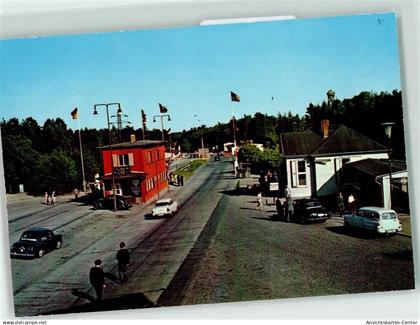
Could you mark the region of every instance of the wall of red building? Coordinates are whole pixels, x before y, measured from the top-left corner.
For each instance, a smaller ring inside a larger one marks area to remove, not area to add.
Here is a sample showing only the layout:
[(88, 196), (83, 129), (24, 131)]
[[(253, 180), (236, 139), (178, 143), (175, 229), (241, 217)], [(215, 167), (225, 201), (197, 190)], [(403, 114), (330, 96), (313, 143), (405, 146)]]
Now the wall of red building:
[[(166, 176), (165, 147), (163, 145), (150, 148), (131, 148), (107, 150), (102, 151), (103, 164), (104, 170), (104, 175), (108, 175), (112, 173), (112, 165), (111, 154), (119, 155), (133, 153), (133, 166), (130, 167), (132, 172), (145, 172), (145, 178), (141, 184), (142, 201), (145, 202), (157, 195), (160, 192), (168, 188), (168, 182), (165, 178), (161, 178), (162, 174)], [(155, 187), (147, 191), (147, 182), (151, 179), (155, 179)]]

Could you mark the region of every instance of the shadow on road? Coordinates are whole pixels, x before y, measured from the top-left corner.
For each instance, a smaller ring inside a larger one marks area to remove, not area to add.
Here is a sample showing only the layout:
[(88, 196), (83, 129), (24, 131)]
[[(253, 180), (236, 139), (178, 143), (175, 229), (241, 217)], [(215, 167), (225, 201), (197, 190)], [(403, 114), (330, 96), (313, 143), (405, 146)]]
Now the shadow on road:
[(104, 273), (104, 277), (118, 284), (122, 284), (122, 281), (115, 275), (111, 273)]
[(150, 301), (141, 293), (131, 294), (109, 299), (105, 299), (98, 303), (97, 303), (95, 298), (88, 294), (78, 290), (79, 289), (72, 289), (71, 293), (77, 297), (89, 300), (91, 303), (74, 306), (60, 310), (53, 311), (43, 314), (44, 315), (58, 314), (75, 313), (91, 312), (100, 311), (123, 310), (141, 308), (147, 308), (158, 307)]
[(75, 288), (71, 289), (71, 294), (79, 298), (85, 299), (91, 301), (89, 302), (94, 302), (97, 300), (94, 297), (84, 292), (79, 290), (80, 289), (73, 289)]
[(148, 213), (144, 215), (144, 219), (147, 220), (152, 220), (165, 219), (168, 217), (164, 216), (154, 216), (150, 213)]
[(352, 237), (354, 237), (362, 239), (367, 239), (369, 240), (377, 238), (377, 235), (362, 231), (357, 229), (349, 228), (342, 226), (334, 226), (330, 227), (326, 227), (326, 229), (337, 234), (344, 235)]
[(261, 220), (273, 222), (279, 222), (282, 220), (277, 219), (272, 216), (269, 216), (265, 217), (251, 217), (252, 219), (256, 219)]
[(382, 253), (382, 255), (389, 258), (398, 260), (413, 261), (413, 251), (411, 250), (403, 250), (405, 251), (401, 251), (392, 253)]

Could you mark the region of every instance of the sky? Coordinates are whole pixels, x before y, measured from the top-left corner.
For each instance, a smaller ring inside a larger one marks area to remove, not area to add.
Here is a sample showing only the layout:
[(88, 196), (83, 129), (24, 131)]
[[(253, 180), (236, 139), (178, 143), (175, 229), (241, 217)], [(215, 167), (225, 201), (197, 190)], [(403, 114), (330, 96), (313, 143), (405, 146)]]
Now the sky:
[[(239, 118), (246, 114), (253, 115), (257, 112), (272, 115), (289, 113), (304, 115), (309, 103), (319, 104), (326, 99), (326, 91), (333, 89), (338, 99), (350, 98), (362, 91), (380, 92), (401, 89), (396, 18), (393, 13), (240, 24), (147, 30), (7, 40), (0, 41), (0, 118), (7, 120), (14, 117), (21, 119), (32, 117), (42, 126), (47, 118), (62, 118), (71, 129), (77, 129), (77, 121), (71, 119), (70, 112), (78, 106), (80, 128), (106, 128), (106, 110), (100, 107), (98, 116), (93, 115), (93, 104), (118, 102), (134, 129), (141, 127), (141, 108), (146, 112), (148, 129), (160, 128), (160, 122), (152, 123), (153, 116), (159, 114), (159, 103), (167, 107), (172, 121), (164, 120), (165, 128), (171, 128), (172, 132), (185, 130), (204, 124), (208, 126), (228, 122), (233, 114)], [(231, 102), (230, 91), (240, 95), (240, 102)], [(115, 115), (117, 106), (110, 106), (110, 115)]]

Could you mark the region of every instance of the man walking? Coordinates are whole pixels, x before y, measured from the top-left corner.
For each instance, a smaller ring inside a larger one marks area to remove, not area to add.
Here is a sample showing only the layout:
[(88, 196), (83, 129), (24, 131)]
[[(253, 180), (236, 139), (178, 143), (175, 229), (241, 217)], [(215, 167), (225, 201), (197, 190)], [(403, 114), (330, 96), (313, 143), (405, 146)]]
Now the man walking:
[(284, 218), (284, 214), (283, 205), (280, 198), (278, 196), (275, 202), (276, 204), (276, 208), (278, 216), (279, 219), (283, 219)]
[(356, 204), (355, 200), (356, 201), (354, 196), (352, 195), (354, 194), (350, 194), (350, 196), (348, 198), (348, 204), (350, 209), (353, 214), (356, 213)]
[(339, 210), (340, 216), (342, 216), (344, 211), (344, 198), (341, 192), (340, 191), (337, 198), (337, 202)]
[(256, 210), (258, 210), (262, 211), (263, 209), (262, 197), (262, 193), (260, 191), (257, 196), (257, 203)]
[(127, 281), (127, 271), (130, 260), (130, 256), (128, 250), (124, 248), (126, 243), (122, 242), (120, 244), (120, 248), (117, 253), (116, 258), (118, 262), (118, 267), (119, 277), (120, 281), (126, 283)]
[(103, 270), (100, 265), (103, 263), (100, 259), (96, 259), (94, 263), (94, 268), (93, 266), (90, 270), (90, 275), (89, 273), (90, 282), (94, 288), (97, 296), (97, 302), (101, 302), (103, 289), (105, 286), (104, 278), (104, 274)]

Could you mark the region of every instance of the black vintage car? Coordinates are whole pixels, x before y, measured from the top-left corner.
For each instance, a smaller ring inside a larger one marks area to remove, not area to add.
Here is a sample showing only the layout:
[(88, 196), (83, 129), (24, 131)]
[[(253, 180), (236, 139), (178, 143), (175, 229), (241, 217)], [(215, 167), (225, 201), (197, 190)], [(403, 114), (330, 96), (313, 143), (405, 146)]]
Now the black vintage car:
[(315, 199), (297, 199), (293, 201), (294, 209), (293, 219), (301, 223), (307, 223), (311, 221), (319, 221), (324, 222), (331, 217), (326, 210), (322, 205), (321, 202)]
[[(95, 201), (93, 205), (95, 209), (108, 209), (113, 210), (114, 208), (114, 195), (108, 195), (103, 198), (101, 198)], [(116, 199), (117, 206), (117, 210), (126, 210), (131, 209), (132, 205), (128, 203), (122, 195), (115, 195)]]
[(45, 228), (31, 228), (23, 233), (18, 241), (12, 245), (10, 255), (13, 257), (37, 257), (41, 258), (45, 253), (55, 249), (59, 249), (62, 244), (62, 235), (58, 234), (54, 234), (53, 231)]

